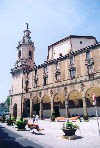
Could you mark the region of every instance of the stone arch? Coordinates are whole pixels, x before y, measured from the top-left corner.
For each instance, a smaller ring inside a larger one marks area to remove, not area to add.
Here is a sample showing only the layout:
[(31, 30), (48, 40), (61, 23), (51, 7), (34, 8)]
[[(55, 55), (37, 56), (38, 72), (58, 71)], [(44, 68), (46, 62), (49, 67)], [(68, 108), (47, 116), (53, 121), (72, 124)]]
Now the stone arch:
[(83, 113), (83, 103), (82, 96), (81, 92), (80, 92), (76, 90), (72, 90), (68, 95), (68, 105), (70, 110), (70, 114), (73, 115), (82, 115)]
[(46, 95), (45, 94), (42, 98), (43, 108), (43, 110), (50, 110), (51, 103), (50, 96)]
[(24, 99), (23, 106), (23, 117), (30, 117), (30, 99), (28, 98), (26, 99)]
[(96, 96), (96, 100), (97, 106), (100, 106), (100, 88), (98, 87), (91, 87), (86, 91), (85, 95), (87, 107), (92, 107), (93, 105), (93, 100), (92, 98), (93, 92)]
[(43, 109), (42, 107), (43, 111), (43, 117), (48, 118), (46, 117), (50, 117), (51, 113), (51, 100), (49, 95), (44, 95), (42, 98), (42, 103)]
[(15, 103), (13, 107), (13, 117), (17, 118), (17, 104)]
[(37, 104), (40, 103), (40, 98), (38, 96), (34, 96), (33, 99), (33, 104)]
[(80, 105), (77, 107), (83, 107), (81, 103), (80, 104), (80, 100), (82, 100), (82, 96), (81, 92), (77, 91), (78, 90), (74, 90), (70, 92), (68, 96), (68, 99), (69, 101), (72, 100), (74, 104), (72, 107), (74, 107), (75, 104), (75, 106)]
[(54, 94), (53, 102), (54, 104), (54, 111), (56, 115), (56, 116), (60, 116), (62, 108), (63, 109), (65, 109), (65, 98), (64, 91), (59, 91), (59, 93)]
[(37, 96), (36, 95), (33, 99), (33, 112), (35, 115), (39, 115), (40, 107), (40, 98)]

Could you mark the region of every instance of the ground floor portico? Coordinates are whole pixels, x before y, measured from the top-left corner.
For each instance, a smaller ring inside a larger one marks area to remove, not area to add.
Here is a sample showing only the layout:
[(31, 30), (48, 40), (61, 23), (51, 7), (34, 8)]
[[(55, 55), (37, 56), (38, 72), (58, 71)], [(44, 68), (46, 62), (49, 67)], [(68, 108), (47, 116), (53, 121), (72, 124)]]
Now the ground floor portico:
[(100, 117), (100, 79), (96, 80), (88, 81), (85, 81), (81, 83), (75, 83), (75, 81), (71, 81), (73, 82), (69, 83), (70, 84), (62, 82), (57, 85), (44, 86), (37, 88), (33, 88), (35, 89), (29, 92), (12, 95), (11, 96), (11, 104), (10, 111), (13, 116), (18, 117), (22, 116), (27, 117), (32, 117), (33, 114), (41, 116), (39, 117), (42, 118), (46, 118), (50, 117), (53, 112), (55, 112), (56, 116), (63, 116), (68, 117), (74, 115), (95, 116), (95, 107), (93, 106), (93, 102), (92, 97), (93, 93), (95, 93), (97, 102), (96, 101), (99, 115)]

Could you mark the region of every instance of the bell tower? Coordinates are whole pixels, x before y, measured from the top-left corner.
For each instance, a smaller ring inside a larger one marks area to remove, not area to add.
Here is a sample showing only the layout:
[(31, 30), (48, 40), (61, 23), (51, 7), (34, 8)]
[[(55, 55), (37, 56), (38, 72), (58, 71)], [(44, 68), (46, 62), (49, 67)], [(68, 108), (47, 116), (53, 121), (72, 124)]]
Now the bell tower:
[(24, 30), (24, 34), (22, 40), (18, 42), (17, 50), (18, 48), (17, 60), (13, 69), (11, 69), (11, 73), (14, 74), (19, 71), (23, 71), (23, 72), (28, 69), (28, 70), (32, 70), (34, 66), (34, 50), (35, 52), (34, 42), (32, 42), (30, 34), (32, 33), (30, 32), (28, 23), (26, 23), (26, 30)]
[(34, 66), (34, 53), (35, 47), (34, 46), (34, 42), (31, 41), (31, 35), (30, 37), (31, 32), (29, 31), (29, 27), (28, 23), (26, 23), (27, 27), (26, 26), (26, 30), (24, 30), (24, 34), (22, 39), (19, 43), (18, 41), (18, 48), (17, 46), (18, 52), (17, 61), (16, 62), (16, 66), (24, 65), (22, 64), (24, 63), (31, 68)]

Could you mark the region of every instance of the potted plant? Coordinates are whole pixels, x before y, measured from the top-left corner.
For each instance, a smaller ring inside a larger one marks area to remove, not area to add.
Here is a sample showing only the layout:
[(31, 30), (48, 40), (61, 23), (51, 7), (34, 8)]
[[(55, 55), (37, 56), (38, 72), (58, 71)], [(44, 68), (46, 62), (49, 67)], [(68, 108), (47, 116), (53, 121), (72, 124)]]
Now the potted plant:
[(19, 118), (21, 119), (15, 122), (15, 123), (17, 126), (19, 130), (25, 130), (26, 122), (27, 121), (23, 120), (23, 118)]
[(68, 121), (67, 123), (66, 121), (64, 125), (63, 123), (63, 128), (62, 129), (65, 134), (65, 136), (71, 136), (75, 135), (76, 130), (80, 127), (78, 125), (74, 125), (73, 123)]
[(83, 117), (84, 121), (87, 121), (88, 123), (89, 119), (89, 116), (85, 116)]
[(56, 115), (55, 117), (55, 113), (52, 113), (51, 118), (50, 116), (51, 120), (51, 121), (55, 121)]
[(13, 125), (13, 120), (10, 118), (6, 120), (8, 126), (9, 125)]
[(15, 117), (11, 117), (12, 122), (15, 123), (16, 122), (16, 118)]
[(10, 119), (9, 117), (6, 121), (8, 126), (9, 125), (13, 125), (13, 122), (14, 124), (16, 120), (13, 116), (12, 118), (10, 114)]

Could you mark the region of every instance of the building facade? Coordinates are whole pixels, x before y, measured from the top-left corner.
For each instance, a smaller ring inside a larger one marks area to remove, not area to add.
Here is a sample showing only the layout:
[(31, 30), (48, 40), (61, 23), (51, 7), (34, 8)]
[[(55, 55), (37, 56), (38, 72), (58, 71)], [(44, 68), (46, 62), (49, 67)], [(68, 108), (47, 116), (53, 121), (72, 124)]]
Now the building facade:
[(23, 39), (19, 43), (17, 48), (18, 52), (17, 60), (15, 64), (14, 68), (11, 69), (12, 79), (12, 88), (10, 94), (10, 111), (13, 116), (18, 117), (22, 116), (25, 117), (32, 117), (33, 114), (38, 114), (42, 118), (50, 117), (53, 112), (55, 112), (57, 116), (64, 116), (68, 117), (70, 115), (95, 115), (95, 108), (92, 100), (93, 92), (96, 96), (98, 110), (100, 116), (100, 44), (95, 37), (91, 36), (78, 36), (72, 35), (57, 42), (49, 46), (48, 47), (48, 53), (47, 60), (43, 64), (36, 66), (34, 59), (34, 50), (35, 52), (34, 42), (31, 41), (30, 32), (27, 24), (27, 28), (24, 32)]

